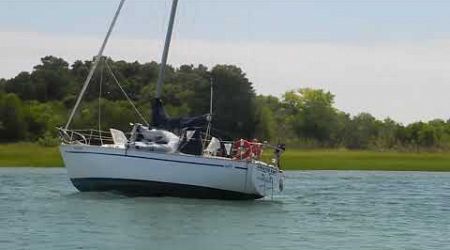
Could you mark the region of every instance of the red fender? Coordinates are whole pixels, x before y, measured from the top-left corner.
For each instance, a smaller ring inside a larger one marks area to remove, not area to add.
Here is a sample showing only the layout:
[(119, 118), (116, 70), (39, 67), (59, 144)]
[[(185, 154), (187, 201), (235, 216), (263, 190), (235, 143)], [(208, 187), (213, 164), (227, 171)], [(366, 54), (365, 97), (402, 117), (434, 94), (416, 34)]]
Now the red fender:
[(252, 146), (250, 142), (246, 140), (242, 139), (238, 140), (233, 143), (233, 150), (234, 148), (236, 152), (233, 158), (234, 159), (238, 160), (242, 159), (242, 160), (246, 159), (250, 159), (252, 156)]
[(251, 146), (252, 153), (255, 158), (255, 159), (259, 159), (262, 153), (262, 146), (261, 144), (257, 142), (253, 142)]

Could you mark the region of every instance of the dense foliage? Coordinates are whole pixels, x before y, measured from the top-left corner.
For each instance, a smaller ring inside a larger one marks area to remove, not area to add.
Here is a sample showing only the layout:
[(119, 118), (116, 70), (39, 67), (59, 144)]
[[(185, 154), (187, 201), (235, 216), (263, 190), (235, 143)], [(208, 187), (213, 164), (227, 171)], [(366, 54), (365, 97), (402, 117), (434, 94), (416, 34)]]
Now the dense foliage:
[[(352, 116), (334, 108), (334, 94), (320, 89), (303, 88), (286, 92), (281, 98), (270, 96), (256, 95), (251, 83), (240, 68), (230, 65), (218, 65), (210, 69), (202, 65), (184, 65), (178, 68), (168, 67), (162, 98), (169, 115), (173, 116), (205, 114), (209, 112), (210, 88), (211, 81), (214, 87), (213, 116), (213, 127), (222, 137), (233, 138), (243, 137), (248, 138), (256, 137), (273, 142), (284, 142), (292, 146), (305, 147), (344, 147), (352, 149), (404, 150), (450, 150), (450, 120), (434, 120), (403, 125), (390, 119), (379, 120), (366, 112)], [(52, 142), (56, 134), (55, 127), (63, 126), (80, 90), (92, 61), (76, 61), (71, 65), (60, 58), (48, 56), (41, 59), (41, 64), (35, 66), (32, 72), (22, 72), (12, 79), (0, 79), (0, 142), (29, 141)], [(115, 77), (146, 120), (150, 115), (150, 102), (154, 96), (159, 64), (152, 62), (143, 64), (136, 62), (115, 61), (105, 58), (95, 74), (72, 125), (75, 128), (89, 128), (106, 130), (111, 127), (129, 131), (131, 122), (143, 122), (130, 105), (116, 83)]]

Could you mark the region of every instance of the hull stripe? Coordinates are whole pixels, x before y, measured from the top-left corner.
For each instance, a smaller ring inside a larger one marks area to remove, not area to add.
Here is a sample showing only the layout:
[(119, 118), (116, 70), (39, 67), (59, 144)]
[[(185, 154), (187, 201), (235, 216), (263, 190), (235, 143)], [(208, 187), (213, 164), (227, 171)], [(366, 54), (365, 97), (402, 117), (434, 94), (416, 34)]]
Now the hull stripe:
[(103, 192), (108, 191), (117, 192), (131, 196), (168, 196), (192, 198), (215, 199), (246, 200), (258, 199), (263, 197), (262, 195), (250, 193), (246, 193), (199, 186), (183, 184), (154, 181), (108, 178), (72, 178), (71, 181), (77, 189), (83, 192)]
[[(173, 160), (163, 159), (159, 158), (147, 157), (130, 155), (120, 154), (107, 153), (95, 152), (72, 151), (71, 151), (65, 151), (66, 153), (83, 154), (90, 154), (107, 155), (121, 157), (139, 158), (142, 159), (148, 159), (160, 161), (172, 162), (189, 164), (196, 165), (208, 166), (219, 167), (225, 167), (224, 165), (207, 163), (193, 162), (189, 161)], [(237, 169), (247, 170), (247, 167), (234, 167)]]

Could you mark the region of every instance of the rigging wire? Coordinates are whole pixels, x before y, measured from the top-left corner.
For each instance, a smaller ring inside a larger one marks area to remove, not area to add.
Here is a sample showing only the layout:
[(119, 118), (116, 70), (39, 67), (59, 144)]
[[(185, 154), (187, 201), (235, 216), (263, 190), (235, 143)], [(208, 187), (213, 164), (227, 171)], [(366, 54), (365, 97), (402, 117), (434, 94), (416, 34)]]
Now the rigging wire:
[(149, 124), (147, 121), (139, 111), (133, 102), (126, 93), (120, 84), (117, 78), (111, 68), (107, 62), (107, 60), (103, 61), (105, 62), (106, 67), (116, 83), (126, 98), (127, 100), (131, 105), (135, 111), (145, 124), (145, 125), (149, 126)]
[(101, 132), (101, 105), (102, 89), (103, 79), (104, 67), (104, 63), (102, 63), (106, 60), (103, 58), (102, 57), (101, 62), (100, 76), (99, 89), (98, 106), (98, 128), (100, 140), (101, 145), (103, 145), (103, 142)]
[(80, 93), (77, 98), (76, 102), (69, 116), (69, 118), (64, 128), (66, 130), (68, 129), (77, 110), (79, 105), (90, 82), (98, 64), (102, 56), (107, 43), (114, 27), (125, 0), (121, 0), (117, 9), (115, 13), (112, 21), (108, 29), (108, 31), (98, 52), (97, 56), (96, 56), (92, 65), (89, 73), (83, 85)]

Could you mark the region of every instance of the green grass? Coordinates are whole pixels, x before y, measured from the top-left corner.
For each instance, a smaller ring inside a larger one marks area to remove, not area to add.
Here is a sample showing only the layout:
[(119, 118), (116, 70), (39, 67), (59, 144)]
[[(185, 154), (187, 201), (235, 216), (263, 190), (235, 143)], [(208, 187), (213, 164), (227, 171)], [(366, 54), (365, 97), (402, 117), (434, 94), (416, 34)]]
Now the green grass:
[(63, 166), (63, 164), (59, 151), (57, 147), (43, 147), (36, 144), (28, 143), (15, 143), (13, 144), (0, 144), (0, 167), (58, 167)]
[(417, 153), (391, 152), (361, 151), (339, 150), (299, 150), (295, 149), (291, 150), (288, 149), (283, 156), (282, 161), (282, 168), (288, 170), (378, 170), (401, 171), (450, 171), (450, 152), (436, 153), (427, 153), (423, 152)]
[[(403, 171), (450, 171), (450, 152), (436, 153), (412, 153), (390, 152), (361, 151), (339, 150), (335, 149), (325, 150), (310, 150), (288, 149), (282, 157), (282, 168), (286, 170), (380, 170)], [(13, 167), (17, 166), (34, 167), (53, 167), (64, 166), (57, 147), (44, 147), (30, 143), (15, 143), (13, 144), (0, 144), (0, 167)]]

